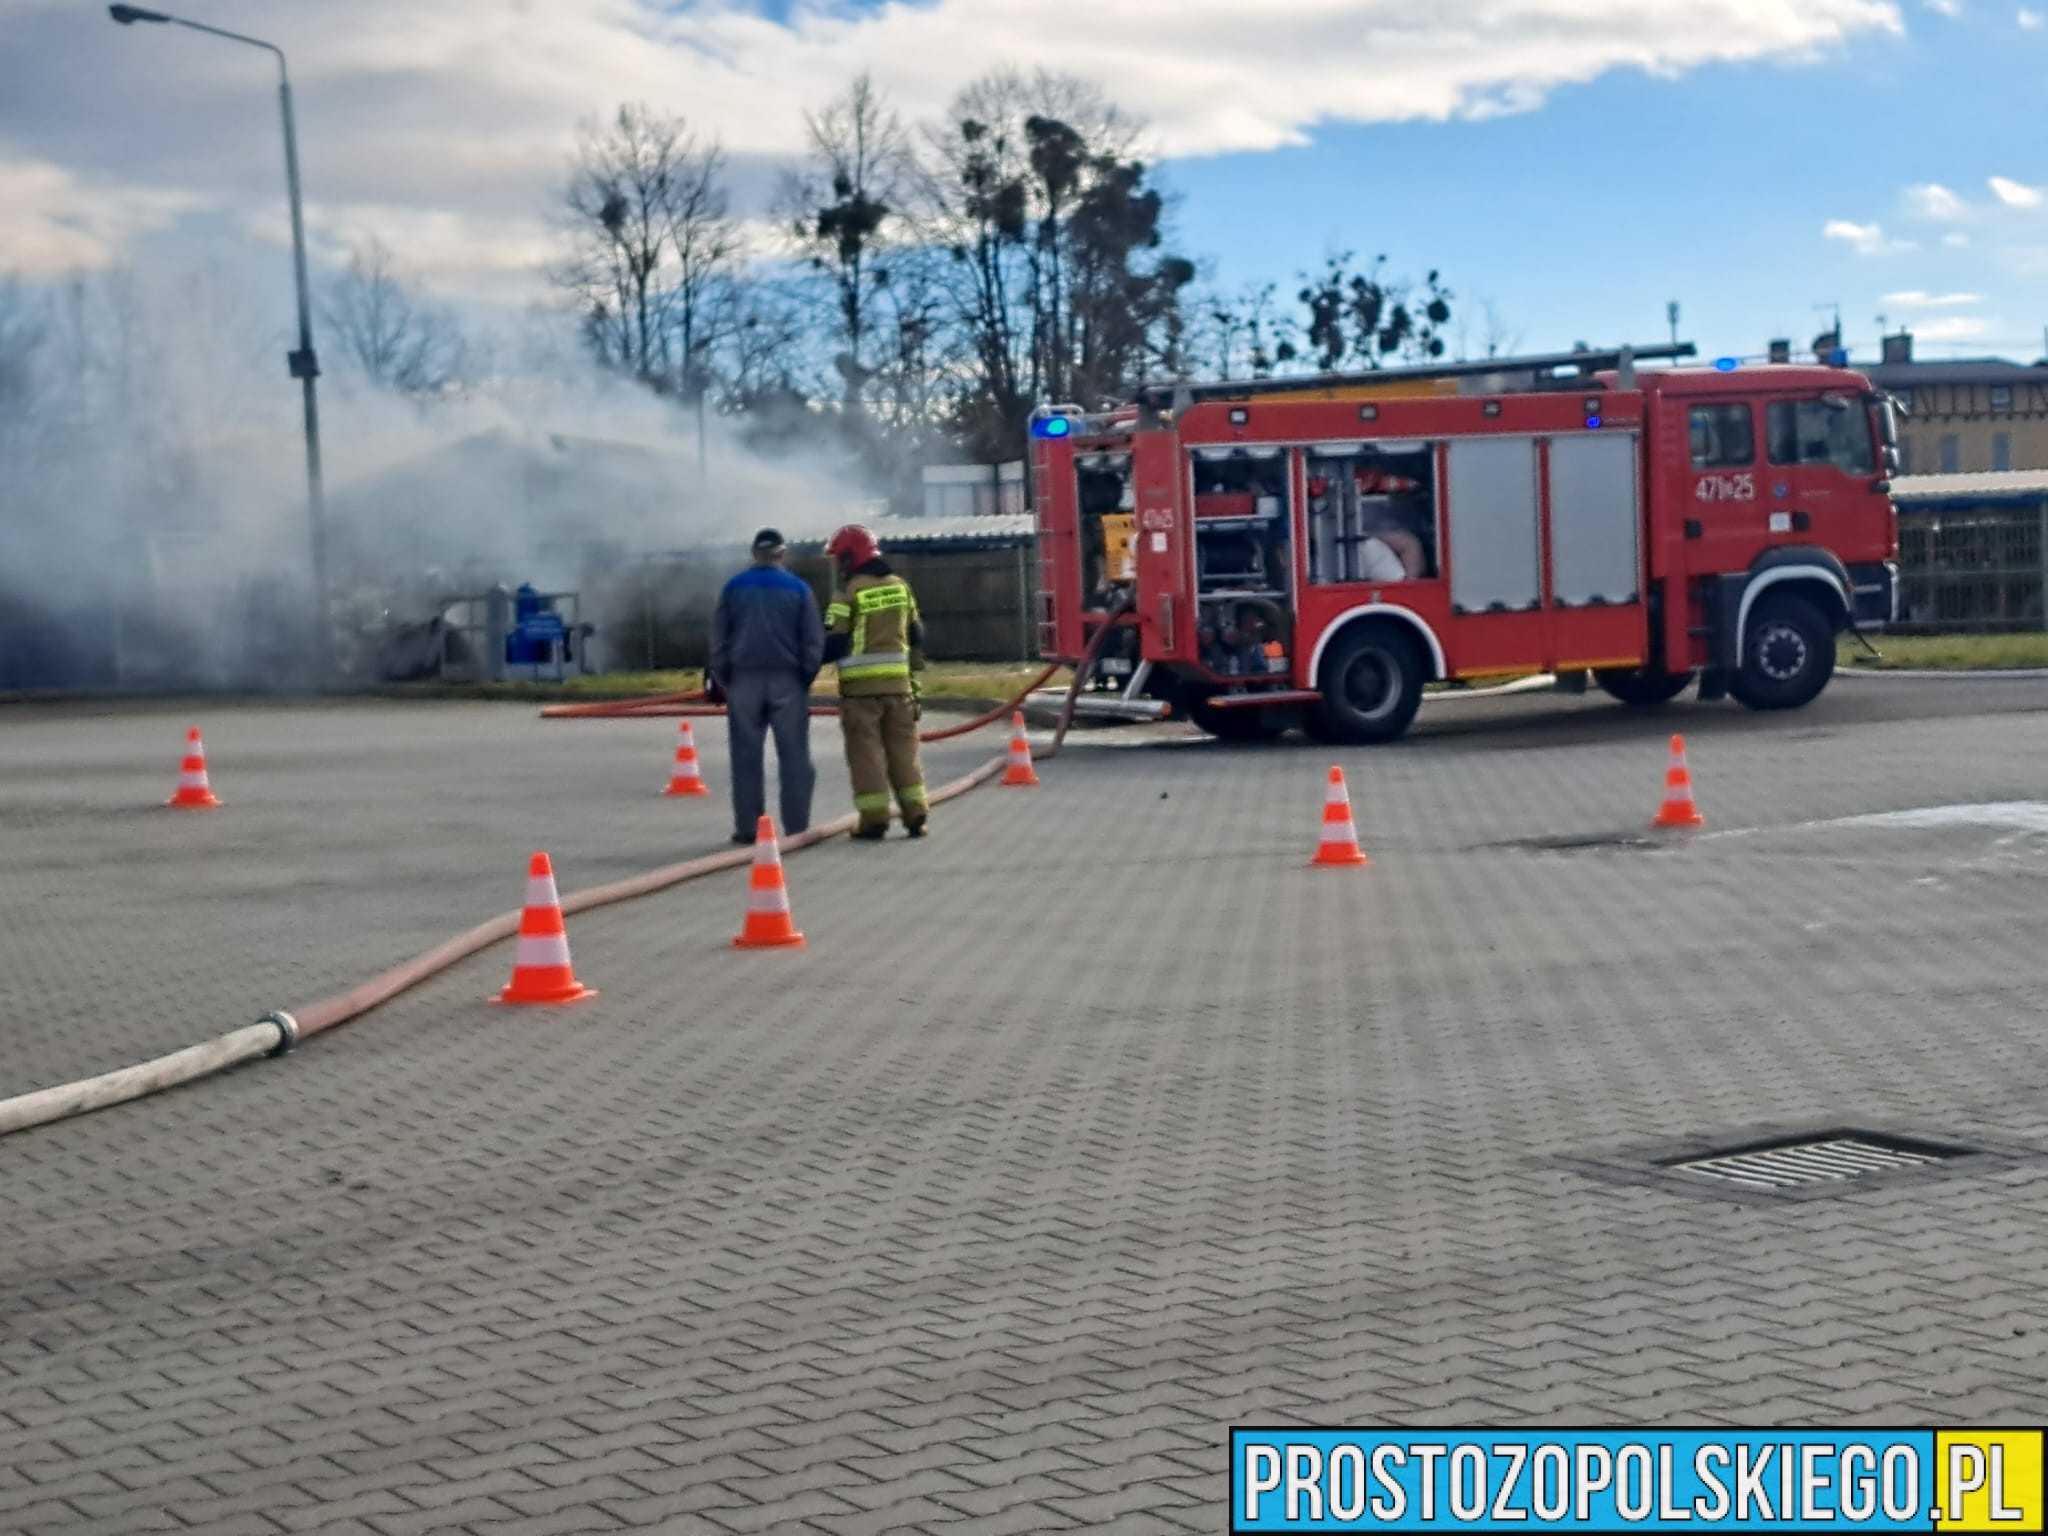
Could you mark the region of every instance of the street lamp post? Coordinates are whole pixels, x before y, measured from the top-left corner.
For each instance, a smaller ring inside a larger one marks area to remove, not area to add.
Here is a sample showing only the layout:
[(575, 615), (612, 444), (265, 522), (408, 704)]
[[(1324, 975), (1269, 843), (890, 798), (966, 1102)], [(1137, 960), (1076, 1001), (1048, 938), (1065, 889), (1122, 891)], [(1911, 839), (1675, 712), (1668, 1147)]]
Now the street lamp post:
[(316, 613), (315, 642), (323, 675), (331, 674), (331, 638), (326, 571), (326, 531), (316, 385), (319, 370), (314, 350), (294, 116), (285, 56), (280, 47), (262, 40), (160, 12), (124, 4), (109, 5), (110, 18), (123, 26), (137, 23), (170, 24), (262, 49), (276, 57), (280, 74), (279, 92), (292, 232), (299, 346), (286, 357), (291, 376), (301, 381), (308, 490), (310, 553)]

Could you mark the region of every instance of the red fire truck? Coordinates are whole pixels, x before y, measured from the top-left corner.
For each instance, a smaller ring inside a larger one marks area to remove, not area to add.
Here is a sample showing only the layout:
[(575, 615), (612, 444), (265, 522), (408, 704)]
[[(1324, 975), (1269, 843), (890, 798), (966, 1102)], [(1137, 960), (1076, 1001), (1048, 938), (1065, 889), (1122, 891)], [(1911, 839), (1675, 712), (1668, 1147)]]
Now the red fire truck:
[(1875, 630), (1894, 617), (1897, 539), (1889, 482), (1897, 464), (1892, 404), (1856, 372), (1830, 366), (1677, 365), (1695, 349), (1682, 345), (1343, 376), (1149, 388), (1120, 410), (1043, 407), (1032, 418), (1032, 489), (1041, 565), (1039, 635), (1043, 655), (1125, 675), (1125, 708), (1173, 713), (1220, 737), (1262, 739), (1298, 725), (1325, 741), (1382, 742), (1409, 726), (1425, 686), (1550, 674), (1571, 691), (1591, 681), (1625, 704), (1663, 703), (1698, 679), (1699, 695), (1771, 710), (1805, 705), (1829, 682), (1839, 632)]

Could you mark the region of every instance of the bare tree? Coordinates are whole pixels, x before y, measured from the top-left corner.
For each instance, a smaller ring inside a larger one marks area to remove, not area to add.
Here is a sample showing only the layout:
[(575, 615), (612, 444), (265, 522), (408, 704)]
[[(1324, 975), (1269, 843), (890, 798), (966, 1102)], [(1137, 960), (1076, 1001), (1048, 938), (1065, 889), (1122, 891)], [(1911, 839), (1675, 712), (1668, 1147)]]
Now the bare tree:
[(800, 298), (774, 282), (754, 281), (736, 289), (724, 351), (727, 362), (724, 409), (735, 412), (751, 411), (771, 401), (786, 405), (806, 399), (810, 391), (800, 369), (807, 355), (803, 344), (809, 324)]
[(739, 224), (731, 216), (724, 184), (724, 154), (716, 140), (700, 149), (684, 135), (684, 148), (670, 189), (665, 218), (672, 263), (670, 321), (685, 395), (694, 400), (710, 389), (714, 376), (712, 353), (728, 336), (735, 317), (735, 288), (743, 247)]
[(43, 305), (24, 289), (18, 280), (10, 279), (0, 284), (0, 401), (8, 404), (0, 428), (19, 419), (25, 413), (12, 408), (18, 403), (25, 405), (33, 393), (32, 382), (36, 360), (49, 334), (48, 317)]
[(1456, 355), (1460, 361), (1472, 361), (1475, 357), (1489, 360), (1514, 354), (1522, 343), (1524, 331), (1508, 324), (1493, 299), (1479, 299), (1476, 332), (1473, 327), (1473, 318), (1470, 305), (1461, 309), (1457, 329)]
[(890, 279), (882, 290), (873, 349), (878, 404), (893, 429), (915, 431), (934, 422), (947, 380), (960, 372), (955, 363), (954, 335), (945, 288), (944, 254), (920, 243), (900, 249), (890, 259)]
[(1030, 209), (1017, 126), (1018, 76), (1002, 72), (972, 84), (955, 99), (946, 121), (926, 129), (927, 158), (919, 177), (920, 216), (927, 240), (950, 257), (945, 281), (952, 317), (964, 341), (977, 379), (962, 412), (969, 436), (996, 442), (1004, 422), (1021, 418), (1028, 398), (1027, 371), (1035, 353), (1029, 317), (1023, 313), (1023, 278)]
[(693, 393), (709, 386), (709, 352), (717, 344), (726, 295), (741, 250), (737, 224), (730, 217), (723, 184), (724, 156), (716, 141), (699, 141), (682, 120), (629, 103), (606, 124), (587, 124), (582, 131), (563, 205), (572, 253), (554, 275), (582, 314), (586, 338), (600, 360), (661, 390)]
[(1192, 300), (1193, 320), (1188, 350), (1191, 361), (1220, 379), (1267, 378), (1299, 361), (1295, 326), (1289, 317), (1278, 310), (1276, 284), (1249, 284), (1234, 294), (1211, 291)]
[(1420, 365), (1443, 357), (1447, 349), (1445, 329), (1452, 317), (1452, 292), (1442, 285), (1438, 271), (1431, 270), (1421, 286), (1386, 275), (1386, 256), (1380, 255), (1368, 266), (1353, 271), (1350, 252), (1329, 257), (1321, 274), (1304, 274), (1298, 300), (1309, 314), (1305, 332), (1317, 369), (1329, 373), (1350, 364), (1369, 370), (1382, 369), (1392, 358)]
[(913, 167), (910, 142), (901, 120), (865, 73), (839, 97), (806, 119), (810, 143), (809, 164), (785, 182), (781, 201), (793, 235), (814, 269), (827, 279), (837, 352), (833, 365), (843, 380), (843, 401), (850, 414), (862, 409), (866, 384), (880, 369), (869, 362), (875, 334), (883, 318), (883, 296), (892, 276), (887, 256), (906, 211)]
[(1193, 279), (1193, 266), (1162, 251), (1164, 203), (1135, 154), (1141, 129), (1094, 86), (1069, 75), (998, 70), (970, 84), (956, 97), (945, 120), (927, 131), (927, 169), (920, 188), (927, 241), (950, 255), (948, 286), (955, 326), (976, 377), (957, 414), (957, 424), (981, 455), (1015, 452), (1025, 410), (1033, 399), (1088, 400), (1118, 394), (1155, 366), (1180, 370), (1190, 339), (1179, 293)]
[(345, 274), (332, 287), (323, 316), (342, 349), (372, 386), (411, 395), (439, 394), (460, 381), (466, 368), (466, 344), (451, 313), (415, 298), (397, 270), (390, 250), (374, 236), (352, 251)]

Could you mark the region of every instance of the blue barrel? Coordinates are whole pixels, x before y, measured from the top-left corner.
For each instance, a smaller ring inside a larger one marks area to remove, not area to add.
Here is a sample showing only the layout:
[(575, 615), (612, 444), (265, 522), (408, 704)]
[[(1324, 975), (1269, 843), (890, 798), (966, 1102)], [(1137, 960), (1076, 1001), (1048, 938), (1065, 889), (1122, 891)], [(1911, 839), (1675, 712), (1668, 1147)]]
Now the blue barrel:
[(563, 621), (555, 611), (553, 601), (541, 595), (530, 583), (521, 585), (514, 595), (515, 618), (513, 628), (506, 641), (506, 661), (512, 665), (539, 665), (550, 660), (553, 643), (562, 639), (565, 632)]

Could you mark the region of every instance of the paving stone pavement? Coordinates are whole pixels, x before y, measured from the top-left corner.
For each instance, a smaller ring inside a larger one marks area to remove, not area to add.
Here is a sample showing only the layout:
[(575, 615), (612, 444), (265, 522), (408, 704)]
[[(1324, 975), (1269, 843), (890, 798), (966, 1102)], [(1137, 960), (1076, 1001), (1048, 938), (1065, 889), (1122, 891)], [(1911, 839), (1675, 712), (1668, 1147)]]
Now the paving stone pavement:
[[(549, 850), (564, 893), (731, 847), (724, 724), (713, 717), (692, 722), (713, 798), (665, 800), (677, 733), (675, 719), (540, 721), (533, 705), (370, 703), (291, 708), (205, 701), (176, 707), (0, 708), (0, 836), (8, 878), (0, 887), (0, 953), (13, 977), (12, 997), (37, 1005), (8, 1021), (0, 1097), (125, 1065), (341, 991), (520, 904), (529, 853)], [(227, 806), (218, 813), (166, 813), (189, 723), (203, 728), (212, 784)], [(822, 821), (852, 808), (834, 720), (814, 721), (815, 815)], [(926, 772), (934, 783), (960, 775), (1003, 749), (999, 731), (926, 747)], [(777, 804), (771, 750), (768, 803)]]
[[(1592, 701), (1447, 702), (1398, 748), (1343, 753), (1371, 870), (1310, 871), (1327, 749), (1224, 747), (1160, 729), (1077, 740), (1036, 791), (978, 791), (925, 844), (827, 845), (788, 862), (802, 952), (734, 953), (744, 881), (722, 876), (572, 921), (577, 968), (603, 995), (568, 1011), (491, 1008), (505, 956), (483, 956), (287, 1058), (0, 1144), (0, 1529), (64, 1531), (1195, 1531), (1219, 1527), (1229, 1424), (2040, 1422), (2048, 1407), (2048, 1177), (2026, 1160), (1793, 1204), (1725, 1201), (1591, 1176), (1575, 1163), (1767, 1126), (1870, 1126), (2048, 1149), (2042, 1019), (2048, 840), (2018, 811), (1907, 825), (1854, 818), (1959, 802), (2048, 802), (2048, 689), (1846, 678), (1811, 710), (1781, 718), (1695, 705), (1644, 718)], [(410, 758), (388, 754), (364, 789), (354, 859), (409, 881), (488, 838), (524, 850), (537, 803), (643, 841), (646, 742), (602, 728), (453, 823)], [(266, 959), (277, 932), (207, 932), (213, 854), (158, 846), (177, 879), (106, 911), (87, 898), (128, 874), (83, 801), (21, 816), (11, 755), (7, 838), (29, 819), (80, 955), (139, 920), (189, 952), (167, 996)], [(19, 928), (5, 937), (7, 1057), (40, 1079), (69, 1059), (41, 1021), (131, 980), (30, 968)], [(1686, 730), (1709, 832), (1642, 848), (1672, 727)], [(566, 726), (487, 723), (446, 725), (449, 757), (484, 765)], [(244, 801), (285, 805), (327, 759), (279, 753), (241, 778)], [(467, 926), (409, 908), (413, 941)], [(370, 922), (375, 882), (334, 907)], [(277, 851), (280, 901), (299, 855)]]

